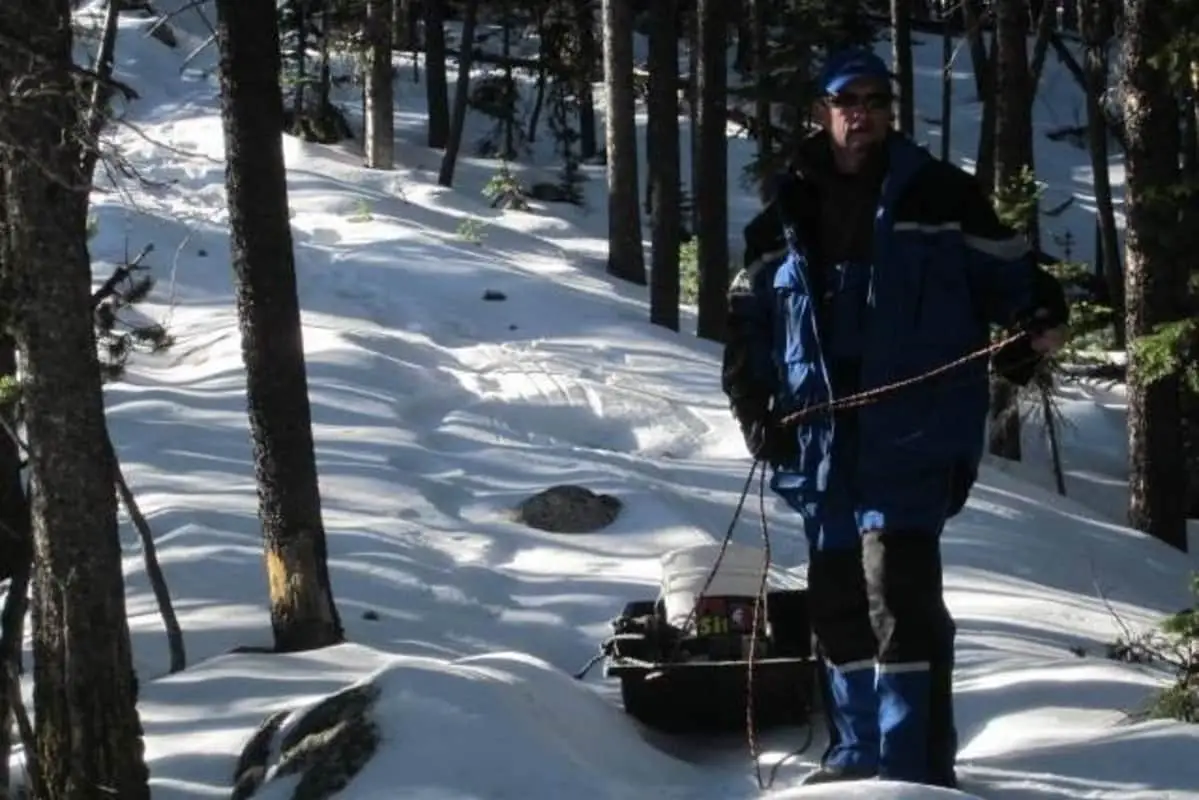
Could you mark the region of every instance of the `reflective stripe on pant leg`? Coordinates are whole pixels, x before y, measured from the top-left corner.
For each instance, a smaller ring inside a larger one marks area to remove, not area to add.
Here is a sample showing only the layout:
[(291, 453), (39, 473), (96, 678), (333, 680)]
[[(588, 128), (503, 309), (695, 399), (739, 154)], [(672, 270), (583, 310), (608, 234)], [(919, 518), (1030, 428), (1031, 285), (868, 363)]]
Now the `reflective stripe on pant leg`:
[[(931, 740), (936, 728), (944, 725), (944, 697), (934, 702), (933, 660), (938, 662), (937, 694), (944, 694), (946, 653), (952, 639), (947, 627), (948, 618), (941, 594), (941, 572), (938, 535), (915, 532), (887, 532), (869, 531), (863, 534), (863, 562), (872, 625), (879, 644), (879, 666), (878, 679), (880, 739), (880, 778), (924, 783), (929, 781), (932, 758)], [(932, 722), (933, 705), (938, 706), (939, 725)]]
[(875, 660), (876, 642), (870, 621), (859, 545), (856, 541), (853, 547), (834, 550), (821, 550), (814, 547), (810, 554), (808, 584), (811, 621), (823, 658), (821, 679), (830, 730), (830, 745), (823, 760), (826, 765), (872, 769), (877, 766), (878, 746), (878, 700), (875, 688)]

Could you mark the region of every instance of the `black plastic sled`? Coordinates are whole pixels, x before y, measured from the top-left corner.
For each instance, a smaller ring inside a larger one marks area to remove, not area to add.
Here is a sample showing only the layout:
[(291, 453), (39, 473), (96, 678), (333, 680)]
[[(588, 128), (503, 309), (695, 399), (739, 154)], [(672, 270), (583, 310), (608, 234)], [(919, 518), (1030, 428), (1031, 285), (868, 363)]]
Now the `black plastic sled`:
[[(694, 632), (681, 630), (667, 623), (662, 600), (631, 601), (612, 623), (614, 634), (604, 645), (604, 676), (619, 678), (625, 711), (649, 727), (670, 734), (727, 732), (746, 729), (749, 685), (748, 632), (746, 598), (708, 597), (703, 599)], [(751, 675), (756, 729), (807, 723), (817, 697), (806, 589), (770, 591), (766, 596), (767, 626), (762, 626), (754, 649)], [(753, 614), (751, 597), (747, 613)]]

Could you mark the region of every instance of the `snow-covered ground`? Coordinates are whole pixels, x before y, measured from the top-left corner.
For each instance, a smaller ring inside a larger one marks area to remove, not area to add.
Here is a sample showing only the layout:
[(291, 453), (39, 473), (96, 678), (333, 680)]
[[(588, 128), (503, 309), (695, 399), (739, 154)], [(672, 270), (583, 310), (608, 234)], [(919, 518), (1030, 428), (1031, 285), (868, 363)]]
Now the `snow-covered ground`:
[[(168, 353), (136, 359), (126, 379), (107, 388), (110, 427), (128, 478), (149, 519), (189, 648), (190, 669), (170, 677), (163, 631), (132, 529), (125, 527), (127, 589), (149, 759), (158, 800), (228, 796), (237, 752), (263, 718), (378, 674), (385, 748), (342, 796), (373, 798), (748, 798), (758, 793), (743, 738), (704, 743), (668, 741), (644, 731), (620, 709), (619, 692), (595, 670), (585, 682), (573, 679), (626, 601), (657, 594), (658, 558), (666, 549), (718, 539), (728, 523), (749, 466), (719, 387), (717, 347), (649, 326), (646, 290), (614, 283), (603, 272), (606, 229), (601, 170), (589, 167), (589, 210), (539, 206), (529, 213), (492, 211), (479, 191), (498, 165), (464, 155), (453, 191), (435, 186), (439, 154), (424, 148), (423, 84), (398, 83), (396, 171), (366, 171), (355, 143), (332, 147), (285, 142), (317, 451), (334, 589), (351, 644), (300, 655), (230, 654), (237, 645), (268, 645), (270, 638), (224, 207), (222, 138), (214, 79), (179, 67), (201, 25), (182, 16), (176, 51), (143, 36), (144, 22), (125, 20), (118, 46), (119, 75), (142, 94), (129, 112), (142, 131), (117, 130), (116, 141), (145, 177), (169, 187), (134, 186), (95, 197), (97, 278), (126, 253), (153, 242), (160, 285), (141, 310), (168, 323), (178, 342)], [(1123, 623), (1142, 628), (1187, 604), (1189, 559), (1118, 524), (1124, 462), (1122, 397), (1081, 394), (1065, 405), (1077, 428), (1065, 438), (1078, 499), (1056, 497), (1034, 451), (1020, 475), (987, 467), (967, 509), (945, 534), (947, 597), (961, 629), (956, 684), (963, 789), (981, 798), (1199, 798), (1199, 727), (1125, 720), (1163, 681), (1162, 673), (1102, 657)], [(566, 481), (620, 496), (626, 511), (603, 533), (563, 537), (533, 531), (511, 522), (506, 510), (533, 492)], [(1046, 227), (1073, 226), (1079, 255), (1090, 255), (1086, 153), (1038, 137), (1038, 166), (1056, 193), (1078, 195), (1078, 205)], [(779, 769), (775, 797), (920, 798), (965, 795), (877, 783), (794, 789), (823, 746), (818, 736), (808, 751)], [(1040, 127), (1073, 123), (1081, 100), (1051, 56), (1036, 113)], [(767, 500), (779, 580), (802, 575), (805, 555), (795, 517)], [(958, 68), (956, 134), (964, 157), (974, 143), (969, 69)], [(937, 108), (936, 47), (919, 47), (921, 106)], [(804, 729), (764, 735), (766, 767), (803, 742)], [(740, 193), (731, 200), (734, 242), (757, 201)], [(737, 541), (756, 543), (757, 514), (749, 512), (738, 527)], [(753, 145), (733, 139), (731, 179)], [(920, 135), (935, 149), (935, 126), (923, 123)], [(483, 301), (486, 289), (504, 293), (504, 301)], [(212, 68), (211, 51), (192, 66)]]

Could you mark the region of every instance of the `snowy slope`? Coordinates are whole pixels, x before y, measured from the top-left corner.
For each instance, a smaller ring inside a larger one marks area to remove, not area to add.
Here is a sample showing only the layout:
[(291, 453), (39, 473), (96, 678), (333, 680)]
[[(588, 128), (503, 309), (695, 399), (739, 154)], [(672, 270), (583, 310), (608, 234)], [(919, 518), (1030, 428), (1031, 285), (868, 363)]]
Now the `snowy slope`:
[[(666, 549), (713, 540), (725, 530), (749, 465), (719, 389), (717, 348), (649, 326), (645, 291), (615, 284), (603, 274), (604, 213), (597, 171), (588, 211), (493, 212), (478, 193), (496, 164), (465, 158), (455, 191), (434, 185), (439, 154), (423, 149), (422, 87), (400, 84), (398, 170), (368, 173), (353, 145), (329, 147), (286, 141), (289, 181), (316, 440), (334, 590), (352, 644), (301, 655), (228, 654), (237, 645), (267, 645), (269, 631), (224, 209), (222, 146), (215, 83), (179, 69), (182, 53), (145, 39), (130, 18), (118, 44), (120, 75), (143, 94), (130, 113), (143, 132), (119, 131), (116, 140), (149, 180), (173, 182), (165, 188), (131, 186), (95, 199), (97, 278), (125, 253), (153, 241), (160, 286), (142, 311), (168, 322), (179, 342), (168, 354), (137, 359), (126, 380), (107, 388), (110, 427), (129, 481), (149, 518), (187, 640), (191, 669), (169, 677), (163, 633), (132, 530), (125, 529), (129, 604), (151, 770), (159, 799), (227, 797), (236, 753), (263, 716), (379, 673), (384, 686), (386, 748), (344, 795), (356, 798), (747, 798), (758, 794), (743, 742), (673, 742), (638, 729), (597, 669), (585, 684), (569, 676), (590, 657), (625, 600), (656, 595), (657, 557)], [(1087, 508), (997, 470), (986, 469), (969, 507), (946, 534), (947, 598), (959, 622), (958, 714), (965, 788), (983, 798), (1199, 798), (1199, 729), (1169, 723), (1127, 724), (1122, 713), (1143, 703), (1162, 677), (1147, 668), (1104, 660), (1101, 651), (1121, 631), (1105, 602), (1130, 626), (1147, 626), (1184, 604), (1188, 560)], [(567, 480), (618, 495), (626, 512), (604, 533), (563, 537), (531, 531), (508, 521), (506, 510), (532, 492)], [(819, 737), (808, 751), (779, 770), (777, 797), (925, 798), (960, 794), (876, 783), (820, 789), (791, 789), (822, 748)], [(794, 517), (768, 501), (778, 580), (802, 578), (805, 553)], [(803, 742), (804, 730), (766, 735), (766, 766)], [(739, 525), (737, 541), (756, 542), (757, 516), (750, 511)], [(747, 195), (730, 204), (741, 221), (753, 211)], [(463, 236), (462, 219), (478, 220), (482, 237)], [(1079, 175), (1061, 153), (1060, 175)], [(489, 288), (507, 299), (483, 301)]]

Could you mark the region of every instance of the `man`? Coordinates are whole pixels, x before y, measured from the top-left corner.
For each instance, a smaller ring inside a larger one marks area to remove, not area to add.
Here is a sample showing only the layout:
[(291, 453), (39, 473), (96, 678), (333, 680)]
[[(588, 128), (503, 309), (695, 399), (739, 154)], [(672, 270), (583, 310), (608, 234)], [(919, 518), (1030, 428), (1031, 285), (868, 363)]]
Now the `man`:
[[(823, 130), (806, 139), (770, 205), (745, 228), (745, 268), (732, 283), (722, 384), (754, 457), (772, 464), (771, 488), (802, 516), (809, 545), (809, 594), (812, 624), (823, 658), (831, 743), (809, 783), (877, 777), (953, 787), (957, 743), (950, 698), (955, 626), (943, 600), (939, 539), (946, 519), (959, 512), (973, 483), (982, 454), (988, 405), (988, 358), (978, 357), (912, 384), (882, 392), (864, 405), (844, 411), (821, 410), (821, 404), (926, 374), (988, 347), (990, 324), (1029, 334), (994, 358), (1015, 379), (1027, 383), (1036, 360), (1062, 346), (1068, 314), (1061, 286), (1037, 267), (1025, 239), (1002, 226), (973, 177), (923, 150), (891, 129), (890, 75), (884, 63), (869, 50), (848, 50), (831, 56), (819, 83), (825, 94), (816, 111)], [(790, 426), (782, 418), (804, 408), (814, 409)]]

